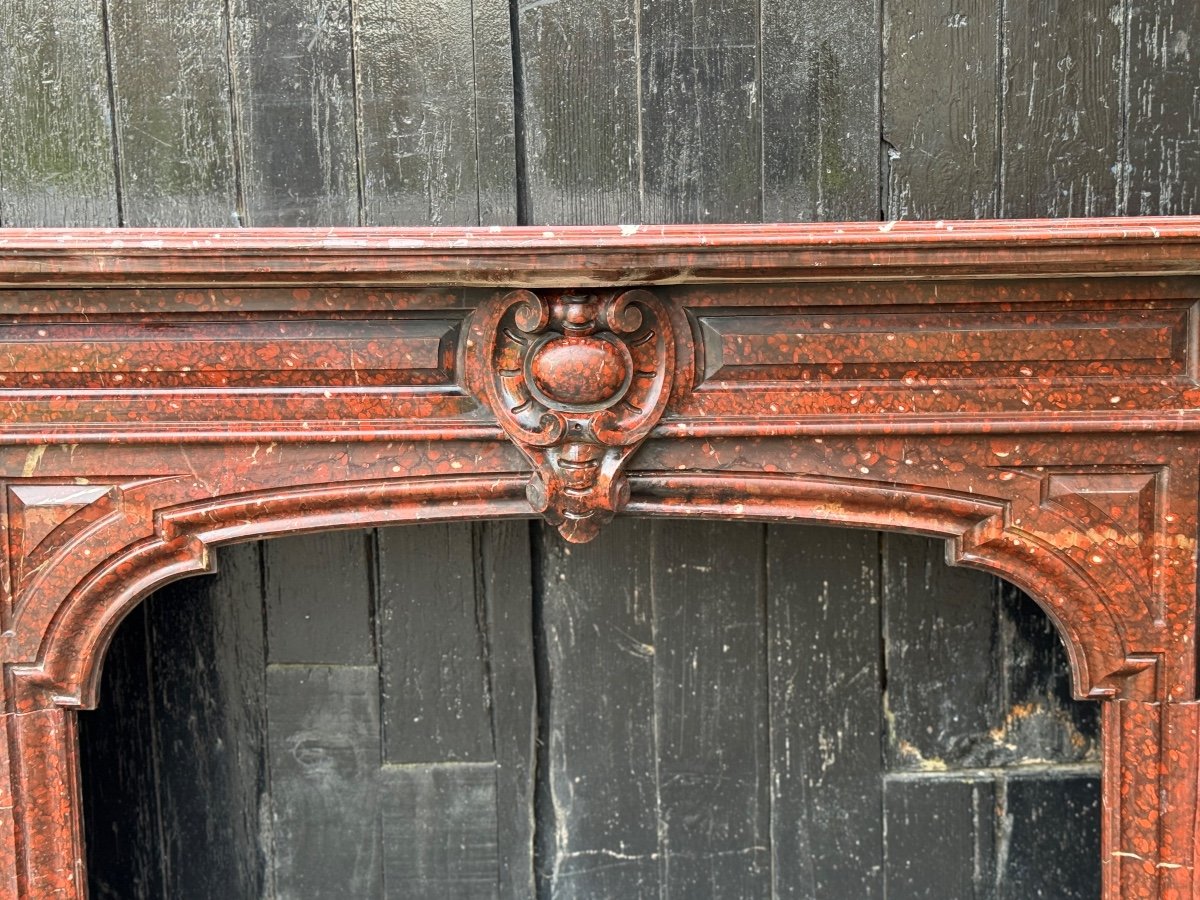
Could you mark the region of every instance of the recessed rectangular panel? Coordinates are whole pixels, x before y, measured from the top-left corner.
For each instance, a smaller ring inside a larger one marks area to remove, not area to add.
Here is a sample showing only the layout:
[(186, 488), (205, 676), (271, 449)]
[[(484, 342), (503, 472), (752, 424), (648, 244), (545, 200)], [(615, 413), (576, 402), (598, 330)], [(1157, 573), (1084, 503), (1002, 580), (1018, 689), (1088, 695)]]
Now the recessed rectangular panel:
[(1017, 306), (1002, 310), (944, 310), (932, 315), (928, 309), (859, 309), (759, 315), (708, 313), (697, 317), (702, 338), (705, 382), (815, 382), (876, 380), (915, 383), (938, 379), (1175, 377), (1186, 375), (1188, 311), (1186, 307), (1067, 310)]
[(453, 315), (429, 319), (413, 316), (364, 318), (252, 317), (147, 321), (40, 321), (0, 324), (0, 387), (9, 389), (118, 390), (212, 388), (265, 388), (291, 386), (329, 386), (340, 387), (450, 384), (459, 317)]
[(210, 318), (259, 315), (350, 315), (365, 313), (391, 314), (424, 311), (460, 310), (477, 304), (479, 291), (458, 287), (424, 287), (417, 285), (373, 286), (284, 284), (268, 285), (240, 284), (231, 285), (147, 286), (124, 284), (109, 287), (83, 286), (67, 291), (51, 288), (15, 288), (0, 284), (0, 315), (5, 322), (35, 316), (86, 317), (90, 320), (107, 316), (194, 316)]

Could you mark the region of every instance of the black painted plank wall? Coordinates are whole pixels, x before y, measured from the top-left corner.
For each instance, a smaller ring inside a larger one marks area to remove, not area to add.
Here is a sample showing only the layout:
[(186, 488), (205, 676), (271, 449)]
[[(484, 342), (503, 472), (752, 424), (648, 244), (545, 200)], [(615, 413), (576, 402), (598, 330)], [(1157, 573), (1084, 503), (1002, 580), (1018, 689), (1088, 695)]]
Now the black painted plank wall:
[[(1063, 652), (1044, 616), (1011, 586), (943, 564), (941, 545), (923, 539), (805, 527), (620, 521), (593, 545), (569, 548), (539, 523), (413, 527), (304, 537), (221, 550), (222, 574), (171, 586), (130, 617), (110, 651), (101, 712), (83, 716), (91, 882), (96, 897), (1078, 897), (1095, 896), (1098, 813), (1095, 710), (1070, 700)], [(598, 0), (254, 2), (11, 2), (0, 7), (0, 225), (531, 224), (1200, 212), (1199, 8), (1188, 0), (882, 0)]]
[(111, 82), (103, 7), (92, 0), (71, 0), (50, 4), (34, 0), (14, 0), (0, 4), (0, 165), (0, 225), (54, 226), (117, 225), (121, 222), (116, 182)]
[(134, 0), (101, 5), (104, 12), (112, 93), (116, 172), (123, 225), (152, 226), (236, 226), (237, 193), (230, 93), (231, 72), (226, 58), (227, 24), (222, 6), (198, 0), (165, 3), (157, 0)]
[(880, 649), (881, 595), (879, 536), (871, 532), (855, 533), (826, 528), (771, 526), (766, 539), (767, 614), (772, 804), (772, 865), (774, 896), (791, 900), (818, 897), (881, 897), (884, 859), (883, 782), (879, 776), (884, 719), (881, 699), (884, 674)]
[[(230, 6), (228, 61), (233, 103), (226, 103), (237, 129), (241, 195), (237, 223), (260, 226), (314, 226), (359, 223), (360, 194), (359, 185), (357, 114), (351, 7), (347, 1), (316, 0), (234, 1)], [(226, 53), (213, 55), (225, 61)]]

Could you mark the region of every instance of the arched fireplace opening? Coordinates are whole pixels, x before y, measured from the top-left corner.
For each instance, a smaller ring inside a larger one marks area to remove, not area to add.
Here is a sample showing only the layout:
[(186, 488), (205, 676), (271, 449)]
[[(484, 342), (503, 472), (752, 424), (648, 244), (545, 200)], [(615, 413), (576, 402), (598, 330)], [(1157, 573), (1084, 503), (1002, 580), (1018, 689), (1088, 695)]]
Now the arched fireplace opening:
[(1099, 731), (1096, 705), (1071, 699), (1066, 654), (1049, 620), (1025, 594), (989, 575), (946, 565), (943, 541), (873, 531), (779, 524), (617, 519), (590, 545), (568, 545), (541, 522), (442, 523), (311, 534), (221, 548), (218, 575), (189, 578), (161, 589), (122, 623), (106, 660), (98, 710), (79, 715), (89, 877), (92, 897), (542, 897), (657, 896), (664, 886), (682, 897), (855, 896), (1097, 897), (1099, 890)]

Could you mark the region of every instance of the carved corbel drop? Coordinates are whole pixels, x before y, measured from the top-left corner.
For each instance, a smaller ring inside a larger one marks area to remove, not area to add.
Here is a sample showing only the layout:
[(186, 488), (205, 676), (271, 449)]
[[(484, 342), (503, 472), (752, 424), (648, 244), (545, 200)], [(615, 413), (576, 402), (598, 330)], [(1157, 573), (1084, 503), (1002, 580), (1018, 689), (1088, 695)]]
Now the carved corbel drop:
[(473, 371), (472, 386), (494, 413), (507, 434), (535, 468), (527, 489), (528, 501), (571, 542), (590, 541), (627, 501), (630, 487), (622, 471), (626, 461), (659, 420), (669, 399), (675, 368), (675, 343), (670, 321), (662, 302), (651, 291), (618, 289), (595, 293), (512, 291), (480, 309), (474, 317), (467, 346)]

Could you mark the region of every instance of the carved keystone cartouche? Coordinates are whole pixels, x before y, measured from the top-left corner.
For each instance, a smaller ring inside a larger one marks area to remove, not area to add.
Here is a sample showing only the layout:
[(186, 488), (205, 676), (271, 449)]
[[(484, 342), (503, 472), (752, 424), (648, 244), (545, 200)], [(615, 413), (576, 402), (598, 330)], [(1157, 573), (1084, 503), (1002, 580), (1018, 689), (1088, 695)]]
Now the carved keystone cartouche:
[(509, 436), (535, 466), (526, 492), (531, 504), (571, 542), (588, 542), (628, 500), (629, 489), (622, 466), (658, 421), (669, 398), (675, 364), (675, 346), (670, 322), (661, 301), (646, 289), (612, 289), (590, 293), (513, 291), (482, 307), (473, 318), (468, 346), (473, 372), (472, 384)]

